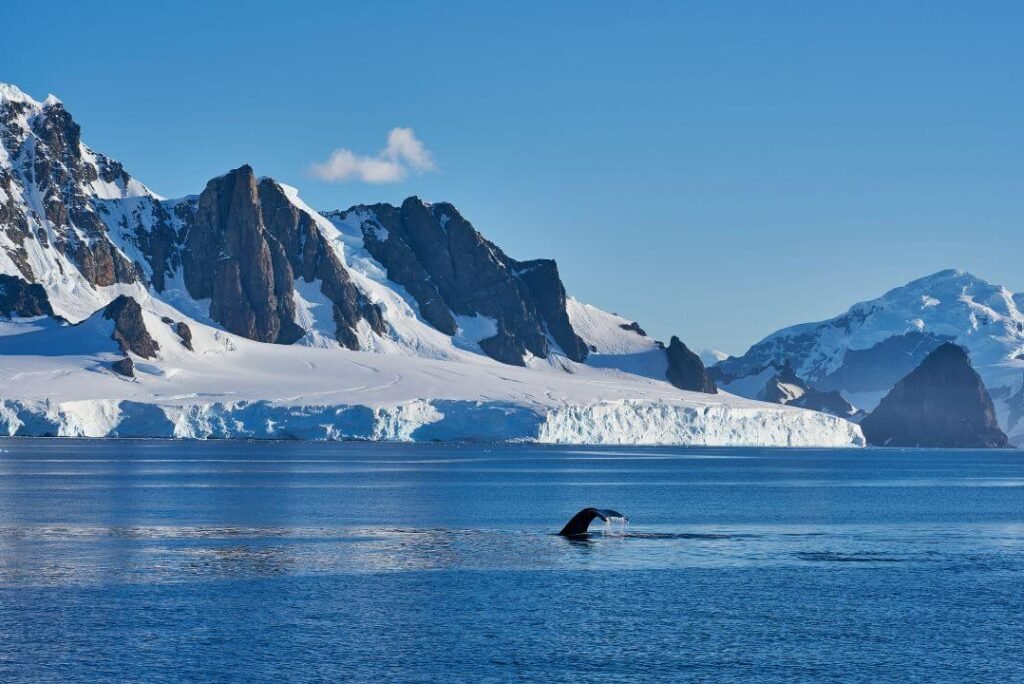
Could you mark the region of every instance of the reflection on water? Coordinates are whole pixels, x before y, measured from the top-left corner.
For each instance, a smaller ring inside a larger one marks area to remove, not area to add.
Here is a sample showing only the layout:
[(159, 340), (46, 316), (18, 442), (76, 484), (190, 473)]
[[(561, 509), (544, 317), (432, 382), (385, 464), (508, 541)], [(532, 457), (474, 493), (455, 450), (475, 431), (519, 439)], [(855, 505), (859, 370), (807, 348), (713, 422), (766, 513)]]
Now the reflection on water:
[[(126, 582), (173, 582), (231, 578), (242, 579), (285, 574), (297, 575), (435, 570), (640, 570), (754, 566), (779, 567), (828, 562), (944, 564), (948, 567), (975, 564), (986, 555), (1024, 564), (1024, 535), (1017, 526), (987, 525), (948, 529), (943, 526), (845, 526), (820, 530), (785, 526), (670, 530), (620, 526), (598, 526), (586, 537), (566, 539), (547, 531), (496, 529), (403, 529), (379, 527), (356, 528), (143, 526), (125, 527), (49, 525), (0, 528), (0, 586)], [(584, 557), (570, 551), (581, 546), (590, 550)]]
[[(356, 445), (284, 443), (3, 440), (0, 455), (0, 681), (619, 681), (1021, 681), (1024, 633), (1024, 459), (1011, 452), (966, 452), (671, 449)], [(610, 507), (629, 516), (629, 524), (592, 524), (589, 537), (567, 539), (555, 534), (575, 512), (586, 506)]]

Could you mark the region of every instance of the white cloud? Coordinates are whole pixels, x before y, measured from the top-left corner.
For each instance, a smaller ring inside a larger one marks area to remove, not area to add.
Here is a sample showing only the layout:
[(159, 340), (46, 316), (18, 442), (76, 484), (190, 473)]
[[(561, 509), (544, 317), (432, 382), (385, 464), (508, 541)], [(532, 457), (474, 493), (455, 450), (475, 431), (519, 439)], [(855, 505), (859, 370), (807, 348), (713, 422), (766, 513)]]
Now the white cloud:
[(375, 156), (358, 155), (345, 148), (335, 150), (326, 162), (313, 164), (309, 170), (316, 177), (329, 182), (344, 182), (355, 179), (370, 183), (391, 183), (403, 180), (412, 172), (421, 173), (437, 169), (431, 155), (411, 128), (396, 127), (389, 132), (387, 138), (387, 146)]

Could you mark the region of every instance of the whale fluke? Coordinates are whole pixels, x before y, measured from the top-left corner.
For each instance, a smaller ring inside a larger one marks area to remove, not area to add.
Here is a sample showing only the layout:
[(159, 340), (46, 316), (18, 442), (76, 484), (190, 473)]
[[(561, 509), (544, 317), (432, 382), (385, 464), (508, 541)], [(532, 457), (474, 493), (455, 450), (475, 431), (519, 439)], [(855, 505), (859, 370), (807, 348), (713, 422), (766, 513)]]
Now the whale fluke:
[(572, 517), (559, 533), (559, 535), (568, 537), (585, 535), (592, 521), (596, 518), (606, 521), (611, 518), (619, 518), (625, 520), (629, 520), (624, 515), (616, 511), (608, 509), (585, 508)]

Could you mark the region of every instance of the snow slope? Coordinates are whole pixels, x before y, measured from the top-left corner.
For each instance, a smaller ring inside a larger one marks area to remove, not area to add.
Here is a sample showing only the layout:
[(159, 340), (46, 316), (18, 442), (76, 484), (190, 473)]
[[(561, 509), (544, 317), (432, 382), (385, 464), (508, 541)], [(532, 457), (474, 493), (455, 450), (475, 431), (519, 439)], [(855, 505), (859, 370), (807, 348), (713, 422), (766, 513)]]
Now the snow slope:
[(0, 432), (7, 434), (89, 436), (236, 437), (324, 439), (451, 440), (530, 440), (561, 443), (846, 446), (863, 444), (859, 428), (832, 416), (729, 396), (681, 392), (663, 381), (578, 365), (571, 374), (560, 370), (511, 367), (471, 352), (459, 359), (429, 359), (400, 354), (379, 354), (313, 347), (290, 347), (252, 342), (189, 319), (195, 352), (187, 350), (162, 316), (184, 319), (164, 303), (151, 297), (144, 302), (145, 325), (161, 347), (157, 360), (136, 359), (136, 379), (127, 379), (110, 372), (109, 363), (120, 356), (110, 336), (112, 323), (96, 315), (73, 327), (40, 320), (0, 323), (0, 382), (6, 388), (0, 403)]

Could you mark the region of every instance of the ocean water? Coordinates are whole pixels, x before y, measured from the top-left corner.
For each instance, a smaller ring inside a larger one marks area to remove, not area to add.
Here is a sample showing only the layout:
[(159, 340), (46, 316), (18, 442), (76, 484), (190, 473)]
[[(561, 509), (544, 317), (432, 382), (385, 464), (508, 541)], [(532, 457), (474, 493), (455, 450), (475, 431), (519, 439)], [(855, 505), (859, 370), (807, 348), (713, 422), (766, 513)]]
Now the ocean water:
[[(796, 450), (132, 441), (0, 440), (0, 682), (350, 682), (1023, 681), (1024, 671), (1024, 455), (1009, 451)], [(594, 525), (590, 539), (572, 542), (554, 534), (579, 508), (612, 507), (631, 517), (628, 525)]]

